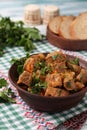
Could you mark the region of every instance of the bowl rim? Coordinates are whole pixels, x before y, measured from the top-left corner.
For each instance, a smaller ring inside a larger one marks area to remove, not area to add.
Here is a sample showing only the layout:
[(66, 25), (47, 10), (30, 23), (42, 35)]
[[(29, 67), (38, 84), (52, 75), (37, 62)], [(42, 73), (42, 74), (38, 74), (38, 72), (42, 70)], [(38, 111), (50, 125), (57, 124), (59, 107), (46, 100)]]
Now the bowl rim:
[[(11, 71), (14, 66), (16, 67), (15, 63), (11, 65), (8, 72), (8, 76), (9, 80), (11, 83), (16, 89), (21, 91), (25, 93), (31, 95), (29, 96), (34, 96), (46, 99), (66, 99), (71, 98), (75, 96), (78, 96), (79, 94), (84, 92), (84, 95), (87, 91), (87, 86), (86, 86), (81, 90), (72, 94), (71, 94), (67, 96), (56, 97), (50, 96), (43, 96), (38, 94), (34, 94), (27, 91), (21, 88), (16, 82), (12, 80), (11, 75)], [(76, 56), (64, 53), (67, 54), (65, 55), (75, 58), (73, 57), (77, 57)], [(79, 59), (85, 62), (86, 64), (87, 62), (87, 61), (83, 59), (80, 57)], [(48, 54), (50, 52), (41, 52), (44, 54)], [(35, 54), (31, 54), (30, 56), (35, 55), (40, 53), (33, 53)]]

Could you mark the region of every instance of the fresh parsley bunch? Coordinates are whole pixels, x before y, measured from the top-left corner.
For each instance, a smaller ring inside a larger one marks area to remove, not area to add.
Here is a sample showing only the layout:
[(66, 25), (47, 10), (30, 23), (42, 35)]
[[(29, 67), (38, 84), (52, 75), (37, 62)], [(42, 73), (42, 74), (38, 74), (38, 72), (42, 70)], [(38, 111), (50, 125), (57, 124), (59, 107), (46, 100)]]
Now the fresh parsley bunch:
[(34, 27), (32, 28), (28, 27), (24, 27), (24, 23), (21, 21), (16, 22), (12, 21), (9, 17), (1, 17), (0, 20), (0, 56), (2, 56), (4, 52), (5, 47), (9, 47), (20, 46), (24, 47), (24, 50), (29, 52), (30, 51), (34, 49), (35, 49), (35, 47), (33, 43), (34, 41), (38, 41), (42, 40), (43, 35), (41, 35), (38, 29)]
[(10, 102), (14, 103), (15, 102), (13, 98), (12, 100), (12, 97), (13, 93), (11, 89), (7, 87), (8, 83), (7, 82), (4, 78), (0, 78), (0, 103), (3, 102)]

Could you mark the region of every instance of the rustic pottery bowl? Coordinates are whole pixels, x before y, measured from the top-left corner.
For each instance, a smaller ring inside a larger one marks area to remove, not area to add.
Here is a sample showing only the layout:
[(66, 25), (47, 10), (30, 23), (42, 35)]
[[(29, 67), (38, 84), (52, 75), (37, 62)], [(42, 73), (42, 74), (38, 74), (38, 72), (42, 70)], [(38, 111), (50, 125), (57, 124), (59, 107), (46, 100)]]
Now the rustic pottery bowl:
[(66, 39), (53, 33), (49, 28), (48, 26), (47, 29), (46, 34), (48, 42), (53, 45), (59, 48), (67, 50), (74, 50), (72, 51), (80, 50), (78, 51), (83, 50), (87, 50), (87, 39), (85, 40), (78, 40)]
[[(21, 87), (17, 85), (18, 75), (17, 71), (17, 67), (14, 63), (10, 68), (8, 73), (9, 79), (13, 86), (16, 87), (16, 88), (18, 92), (20, 97), (32, 108), (38, 111), (49, 112), (59, 112), (70, 109), (70, 108), (74, 107), (81, 101), (85, 94), (87, 90), (87, 87), (84, 88), (80, 91), (68, 96), (62, 97), (55, 97), (41, 96), (36, 94), (32, 94), (27, 91), (22, 89)], [(80, 62), (80, 66), (85, 67), (83, 68), (87, 69), (87, 61), (84, 60), (80, 58), (79, 60)], [(73, 56), (67, 54), (67, 57), (70, 58), (75, 58), (77, 57)]]

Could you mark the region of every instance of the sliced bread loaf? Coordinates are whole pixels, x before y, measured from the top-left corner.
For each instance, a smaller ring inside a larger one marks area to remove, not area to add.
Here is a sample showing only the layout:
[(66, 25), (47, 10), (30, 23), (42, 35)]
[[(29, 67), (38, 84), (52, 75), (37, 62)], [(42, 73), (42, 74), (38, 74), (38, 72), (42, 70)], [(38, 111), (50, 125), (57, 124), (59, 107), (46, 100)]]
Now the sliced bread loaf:
[(67, 16), (63, 17), (63, 20), (60, 25), (59, 31), (59, 35), (65, 38), (70, 39), (71, 39), (70, 30), (70, 26), (72, 22), (75, 18), (75, 16)]
[(62, 21), (62, 17), (60, 16), (58, 16), (54, 18), (49, 22), (48, 26), (51, 31), (56, 34), (59, 34), (59, 28)]
[(83, 13), (81, 13), (72, 23), (70, 29), (70, 33), (73, 39), (87, 39), (87, 12)]

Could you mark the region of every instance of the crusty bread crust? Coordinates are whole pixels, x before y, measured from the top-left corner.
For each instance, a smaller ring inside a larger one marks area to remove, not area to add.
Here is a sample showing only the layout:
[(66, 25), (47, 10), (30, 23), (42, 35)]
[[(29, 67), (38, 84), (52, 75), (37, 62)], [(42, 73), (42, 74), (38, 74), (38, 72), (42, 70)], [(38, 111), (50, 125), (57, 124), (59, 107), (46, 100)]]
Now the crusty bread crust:
[(65, 38), (70, 39), (71, 39), (70, 30), (70, 26), (72, 22), (75, 18), (75, 16), (65, 16), (63, 19), (63, 20), (60, 25), (59, 31), (59, 35)]
[(87, 39), (87, 12), (83, 12), (85, 13), (81, 13), (72, 23), (70, 27), (70, 33), (72, 38), (75, 39)]
[(87, 11), (85, 12), (80, 13), (78, 16), (71, 16), (73, 15), (65, 16), (67, 15), (63, 16), (58, 16), (54, 18), (48, 23), (48, 28), (49, 26), (50, 31), (58, 35), (64, 37), (62, 38), (73, 39), (80, 39), (78, 40), (83, 39), (81, 40), (87, 39)]
[(80, 13), (79, 15), (87, 14), (87, 11)]
[(59, 28), (62, 21), (62, 17), (60, 16), (58, 16), (54, 18), (49, 22), (48, 26), (51, 31), (56, 34), (59, 34)]

